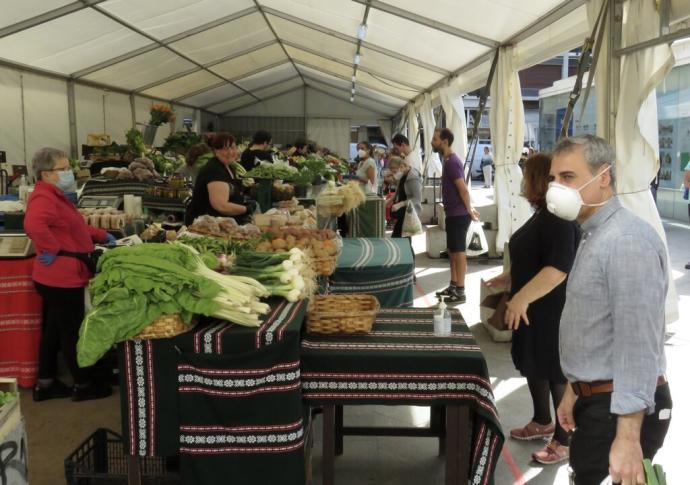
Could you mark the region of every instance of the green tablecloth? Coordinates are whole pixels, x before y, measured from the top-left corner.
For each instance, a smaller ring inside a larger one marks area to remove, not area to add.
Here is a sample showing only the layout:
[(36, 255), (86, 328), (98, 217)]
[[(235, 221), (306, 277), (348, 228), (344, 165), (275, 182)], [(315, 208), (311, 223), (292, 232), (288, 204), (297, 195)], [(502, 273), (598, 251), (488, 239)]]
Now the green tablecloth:
[(490, 481), (504, 441), (494, 400), (485, 359), (470, 331), (456, 310), (452, 310), (452, 335), (448, 337), (436, 337), (433, 333), (433, 309), (382, 309), (376, 320), (371, 333), (347, 335), (305, 335), (301, 347), (303, 397), (313, 405), (324, 404), (435, 405), (462, 404), (469, 406), (472, 411), (473, 422), (470, 465), (470, 483), (486, 483)]
[(371, 294), (377, 297), (382, 307), (395, 307), (412, 304), (414, 297), (413, 287), (414, 267), (413, 255), (408, 239), (374, 238), (344, 238), (342, 252), (337, 262), (336, 269), (329, 281), (331, 293), (364, 293)]
[(308, 414), (301, 398), (299, 342), (307, 302), (293, 304), (280, 300), (272, 303), (272, 310), (259, 328), (251, 328), (215, 321), (197, 326), (194, 330), (170, 339), (124, 342), (120, 347), (121, 393), (123, 436), (127, 452), (141, 456), (170, 456), (180, 454), (182, 483), (207, 484), (225, 483), (231, 476), (233, 484), (279, 483), (301, 484), (305, 482), (305, 443), (308, 426)]
[(358, 237), (381, 238), (385, 236), (385, 199), (377, 196), (367, 196), (366, 200), (363, 205), (351, 211), (348, 215), (348, 236), (353, 238)]

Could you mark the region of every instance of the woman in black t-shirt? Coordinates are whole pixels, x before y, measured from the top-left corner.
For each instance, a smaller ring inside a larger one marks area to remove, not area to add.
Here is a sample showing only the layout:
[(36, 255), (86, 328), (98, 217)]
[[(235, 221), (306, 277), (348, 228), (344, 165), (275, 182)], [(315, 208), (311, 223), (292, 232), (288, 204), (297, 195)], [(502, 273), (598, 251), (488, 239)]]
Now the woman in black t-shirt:
[(509, 328), (514, 329), (511, 352), (515, 366), (527, 380), (534, 407), (533, 419), (523, 427), (511, 430), (511, 438), (521, 440), (551, 439), (547, 446), (532, 454), (535, 460), (543, 464), (553, 464), (565, 461), (569, 458), (567, 435), (556, 419), (555, 426), (551, 417), (549, 393), (555, 410), (558, 406), (567, 384), (560, 367), (559, 344), (559, 323), (565, 300), (566, 278), (573, 264), (579, 240), (579, 228), (575, 222), (568, 222), (553, 215), (546, 208), (545, 196), (548, 188), (551, 159), (548, 155), (539, 154), (527, 159), (525, 164), (523, 194), (535, 209), (534, 215), (510, 237), (509, 246), (511, 270), (487, 282), (489, 286), (510, 288), (510, 300), (507, 304), (505, 321)]
[(194, 187), (192, 198), (185, 215), (185, 224), (190, 225), (196, 217), (203, 215), (220, 216), (228, 216), (238, 218), (251, 214), (251, 205), (245, 205), (242, 190), (242, 182), (232, 169), (231, 164), (238, 158), (238, 150), (233, 136), (226, 133), (214, 133), (207, 142), (215, 154), (199, 172)]
[(251, 144), (242, 154), (240, 161), (241, 165), (248, 171), (254, 168), (257, 164), (257, 160), (262, 161), (267, 161), (272, 162), (274, 153), (270, 149), (272, 139), (270, 133), (264, 130), (258, 130), (253, 136)]

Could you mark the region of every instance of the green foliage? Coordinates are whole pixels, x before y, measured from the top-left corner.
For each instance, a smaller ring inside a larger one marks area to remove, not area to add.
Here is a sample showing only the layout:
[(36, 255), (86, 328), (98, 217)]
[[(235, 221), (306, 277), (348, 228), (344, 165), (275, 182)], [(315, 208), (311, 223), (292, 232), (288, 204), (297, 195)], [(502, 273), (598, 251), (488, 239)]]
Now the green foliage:
[(128, 148), (138, 157), (142, 157), (145, 151), (145, 146), (143, 136), (139, 130), (135, 128), (132, 128), (126, 132), (126, 140)]
[(167, 138), (162, 148), (163, 152), (173, 152), (184, 155), (194, 145), (201, 143), (201, 138), (197, 133), (182, 131), (171, 133)]
[(13, 401), (17, 398), (17, 392), (9, 391), (0, 391), (0, 407)]

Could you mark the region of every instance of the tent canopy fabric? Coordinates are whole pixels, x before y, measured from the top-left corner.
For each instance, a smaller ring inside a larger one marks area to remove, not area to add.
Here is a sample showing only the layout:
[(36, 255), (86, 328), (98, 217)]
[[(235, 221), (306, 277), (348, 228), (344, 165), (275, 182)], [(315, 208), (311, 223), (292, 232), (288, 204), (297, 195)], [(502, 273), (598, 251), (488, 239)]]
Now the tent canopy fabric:
[[(572, 44), (573, 29), (581, 43), (582, 35), (574, 26), (586, 25), (585, 0), (535, 0), (528, 5), (518, 2), (481, 2), (438, 0), (433, 2), (362, 0), (155, 0), (144, 2), (133, 0), (37, 0), (32, 2), (9, 0), (0, 19), (0, 65), (43, 72), (94, 86), (171, 101), (224, 116), (237, 108), (286, 91), (296, 83), (324, 87), (349, 99), (355, 88), (354, 98), (365, 104), (380, 102), (371, 109), (390, 119), (412, 99), (421, 105), (424, 93), (431, 93), (435, 103), (438, 87), (475, 69), (478, 84), (464, 87), (463, 92), (478, 87), (488, 71), (492, 51), (502, 43), (523, 43), (524, 57), (536, 62), (550, 56), (544, 42), (529, 41), (547, 28), (549, 38), (561, 36)], [(358, 29), (363, 22), (367, 28), (363, 40), (358, 39)]]

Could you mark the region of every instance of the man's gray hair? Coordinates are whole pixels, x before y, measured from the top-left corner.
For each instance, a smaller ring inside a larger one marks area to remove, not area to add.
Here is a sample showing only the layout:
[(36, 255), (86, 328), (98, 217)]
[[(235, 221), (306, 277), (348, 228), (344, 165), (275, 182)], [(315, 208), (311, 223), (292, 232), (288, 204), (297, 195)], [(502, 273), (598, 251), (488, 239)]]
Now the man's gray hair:
[(616, 166), (615, 164), (616, 156), (614, 148), (605, 140), (597, 136), (587, 134), (578, 136), (561, 139), (554, 148), (552, 154), (552, 158), (562, 153), (567, 153), (572, 151), (577, 147), (582, 147), (584, 156), (591, 173), (595, 174), (602, 166), (606, 164), (610, 166), (609, 172), (611, 179), (611, 186), (615, 191), (616, 171)]
[(41, 173), (44, 171), (48, 171), (54, 168), (56, 161), (63, 159), (68, 159), (67, 153), (58, 149), (47, 147), (45, 147), (38, 150), (33, 156), (32, 161), (33, 170), (37, 181), (41, 180)]

